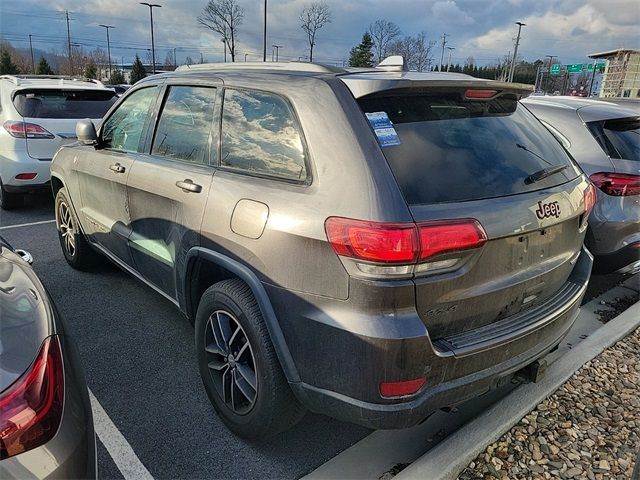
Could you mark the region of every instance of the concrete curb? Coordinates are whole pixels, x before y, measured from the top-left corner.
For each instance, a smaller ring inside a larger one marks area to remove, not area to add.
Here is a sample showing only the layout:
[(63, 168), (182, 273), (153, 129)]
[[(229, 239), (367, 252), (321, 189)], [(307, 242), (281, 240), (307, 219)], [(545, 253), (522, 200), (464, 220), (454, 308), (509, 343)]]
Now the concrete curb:
[(637, 302), (622, 313), (601, 327), (565, 355), (561, 361), (556, 362), (548, 367), (545, 378), (539, 383), (525, 384), (497, 403), (418, 459), (394, 478), (400, 480), (424, 479), (435, 480), (453, 480), (479, 454), (531, 411), (542, 401), (553, 393), (563, 384), (583, 365), (640, 326), (640, 302)]

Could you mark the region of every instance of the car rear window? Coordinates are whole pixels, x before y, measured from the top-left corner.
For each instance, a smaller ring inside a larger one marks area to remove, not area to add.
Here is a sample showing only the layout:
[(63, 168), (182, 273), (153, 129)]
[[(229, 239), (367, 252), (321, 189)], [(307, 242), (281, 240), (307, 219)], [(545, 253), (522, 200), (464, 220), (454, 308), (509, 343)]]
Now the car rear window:
[[(408, 203), (415, 204), (455, 202), (504, 196), (558, 185), (576, 177), (579, 173), (567, 153), (547, 129), (511, 95), (488, 100), (468, 100), (463, 91), (431, 93), (395, 91), (387, 94), (377, 94), (359, 99), (359, 103), (376, 135), (391, 168)], [(529, 176), (543, 169), (567, 165), (564, 170), (533, 183), (527, 180)]]
[(592, 122), (587, 123), (589, 130), (604, 150), (611, 158), (640, 161), (640, 117), (623, 118), (612, 119), (604, 121)]
[(101, 118), (117, 99), (115, 92), (106, 90), (74, 90), (52, 89), (39, 89), (35, 90), (21, 90), (14, 97), (13, 102), (18, 113), (24, 117), (31, 118)]

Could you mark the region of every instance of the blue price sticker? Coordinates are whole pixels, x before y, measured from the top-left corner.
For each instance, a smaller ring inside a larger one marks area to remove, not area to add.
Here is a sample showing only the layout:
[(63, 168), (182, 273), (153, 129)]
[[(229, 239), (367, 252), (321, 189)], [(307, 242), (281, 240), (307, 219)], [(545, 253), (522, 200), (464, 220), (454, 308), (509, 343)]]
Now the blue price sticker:
[(400, 145), (400, 141), (396, 130), (392, 127), (389, 128), (375, 128), (374, 131), (381, 146), (384, 147), (398, 145)]
[(368, 120), (373, 129), (384, 128), (392, 128), (393, 125), (388, 116), (386, 112), (367, 112), (366, 115)]

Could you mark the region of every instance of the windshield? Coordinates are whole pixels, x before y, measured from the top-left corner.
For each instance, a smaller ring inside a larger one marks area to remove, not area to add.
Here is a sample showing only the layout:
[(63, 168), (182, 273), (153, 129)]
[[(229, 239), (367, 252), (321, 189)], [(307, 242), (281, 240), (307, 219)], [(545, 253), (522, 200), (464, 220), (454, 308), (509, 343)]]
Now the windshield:
[(32, 89), (20, 91), (15, 95), (13, 102), (18, 113), (24, 117), (31, 118), (45, 118), (70, 119), (88, 118), (97, 119), (102, 117), (117, 99), (115, 92), (108, 90), (90, 90)]
[[(409, 93), (363, 97), (359, 102), (377, 136), (387, 159), (409, 204), (453, 202), (504, 196), (553, 186), (574, 178), (579, 174), (565, 150), (543, 125), (514, 98), (499, 97), (493, 100), (466, 100), (463, 91), (433, 94)], [(536, 182), (530, 182), (531, 175), (542, 170), (559, 166), (568, 166)]]
[(611, 158), (640, 161), (640, 117), (633, 117), (629, 118), (621, 118), (588, 123), (587, 126), (600, 145)]

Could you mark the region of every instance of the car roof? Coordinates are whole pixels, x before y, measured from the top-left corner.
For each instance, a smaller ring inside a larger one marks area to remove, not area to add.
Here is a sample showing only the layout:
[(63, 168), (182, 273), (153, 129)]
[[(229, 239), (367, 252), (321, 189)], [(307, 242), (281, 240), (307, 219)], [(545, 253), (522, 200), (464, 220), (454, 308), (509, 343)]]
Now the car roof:
[(7, 88), (12, 91), (30, 88), (83, 89), (108, 90), (102, 83), (97, 80), (85, 79), (66, 76), (48, 75), (1, 75), (0, 79)]
[(316, 78), (326, 80), (335, 78), (344, 82), (356, 98), (376, 92), (393, 88), (407, 88), (417, 86), (431, 86), (436, 87), (453, 86), (484, 87), (515, 92), (521, 95), (527, 95), (533, 92), (533, 86), (513, 83), (507, 83), (477, 78), (459, 73), (406, 71), (397, 65), (387, 68), (381, 66), (373, 68), (353, 68), (304, 62), (238, 62), (240, 63), (186, 65), (178, 67), (177, 71), (165, 73), (146, 78), (178, 78), (191, 76), (231, 80), (259, 76), (263, 78), (271, 76), (282, 76)]
[(537, 96), (524, 99), (523, 102), (529, 107), (533, 107), (534, 111), (536, 106), (555, 109), (563, 109), (576, 111), (584, 122), (600, 121), (614, 118), (637, 117), (637, 113), (625, 107), (606, 101), (576, 97), (546, 96), (543, 97)]

